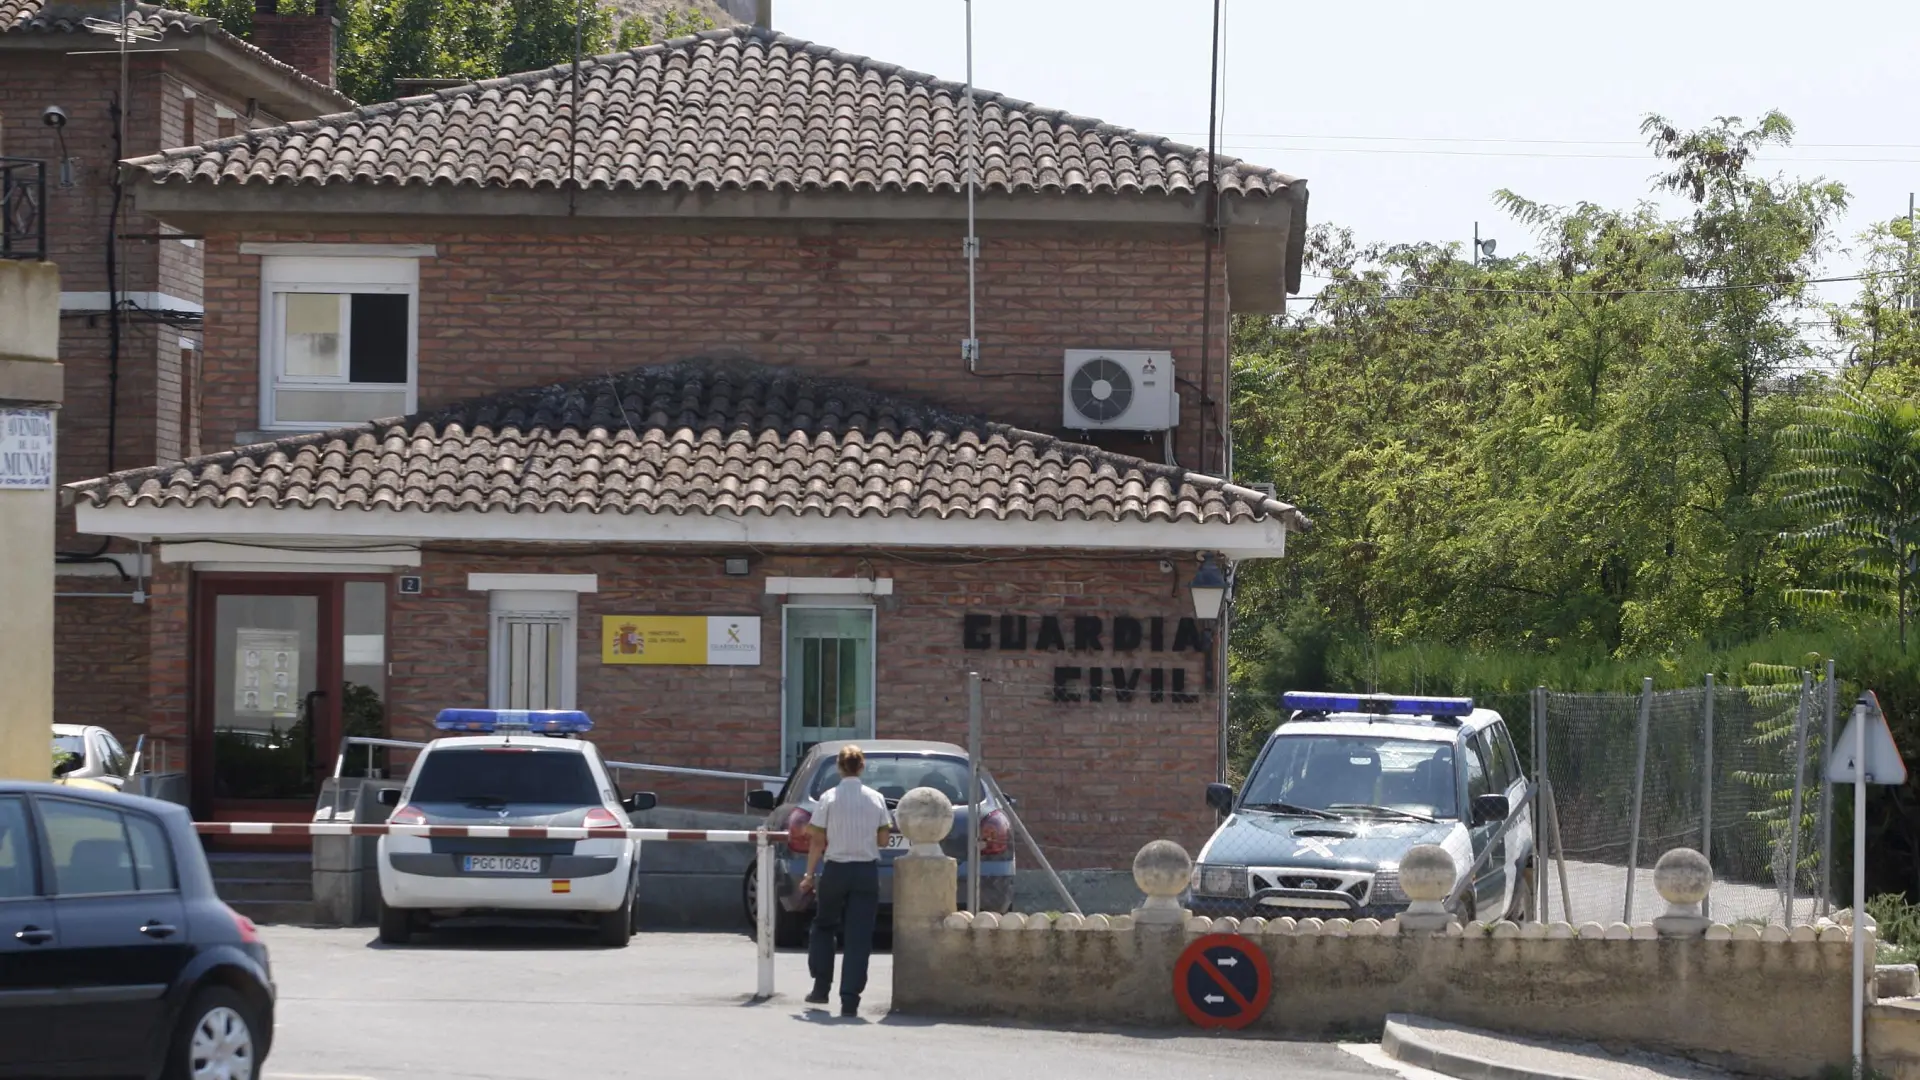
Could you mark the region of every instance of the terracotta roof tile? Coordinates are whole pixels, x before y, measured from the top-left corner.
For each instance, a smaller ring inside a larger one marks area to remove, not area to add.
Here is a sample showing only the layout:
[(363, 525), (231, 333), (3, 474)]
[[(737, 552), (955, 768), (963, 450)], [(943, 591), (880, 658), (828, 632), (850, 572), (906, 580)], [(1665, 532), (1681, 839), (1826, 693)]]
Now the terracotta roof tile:
[[(612, 190), (725, 190), (952, 192), (963, 187), (964, 86), (765, 30), (730, 27), (593, 59), (580, 67), (578, 150), (572, 153), (571, 66), (512, 75), (132, 160), (128, 164), (157, 182), (434, 185), (523, 188), (557, 187), (567, 178), (571, 159), (587, 187)], [(1002, 192), (1187, 194), (1197, 190), (1208, 170), (1204, 150), (977, 89), (979, 186)], [(1221, 190), (1245, 194), (1280, 194), (1293, 178), (1222, 156)]]
[(498, 394), (404, 417), (310, 434), (68, 485), (70, 493), (94, 506), (412, 508), (460, 512), (496, 507), (626, 514), (816, 514), (824, 516), (1234, 523), (1279, 518), (1296, 530), (1308, 524), (1292, 506), (1222, 480), (881, 394), (855, 384), (734, 360), (696, 359), (593, 379)]

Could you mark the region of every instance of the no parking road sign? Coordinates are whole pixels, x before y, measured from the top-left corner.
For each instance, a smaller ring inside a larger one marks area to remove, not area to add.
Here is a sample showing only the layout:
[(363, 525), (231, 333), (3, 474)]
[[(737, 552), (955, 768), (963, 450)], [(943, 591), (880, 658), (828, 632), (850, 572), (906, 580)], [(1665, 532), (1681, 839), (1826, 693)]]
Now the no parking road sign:
[(1226, 934), (1214, 934), (1201, 937), (1188, 945), (1176, 962), (1173, 981), (1174, 996), (1184, 1014), (1199, 1027), (1237, 1029), (1247, 1026), (1262, 1014), (1271, 997), (1272, 983), (1269, 963), (1260, 949), (1245, 938)]

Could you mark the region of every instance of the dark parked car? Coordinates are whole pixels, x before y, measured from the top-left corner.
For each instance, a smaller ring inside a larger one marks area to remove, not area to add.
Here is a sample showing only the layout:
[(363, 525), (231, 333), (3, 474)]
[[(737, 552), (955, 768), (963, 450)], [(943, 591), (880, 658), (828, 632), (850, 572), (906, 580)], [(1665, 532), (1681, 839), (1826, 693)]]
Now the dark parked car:
[(0, 1077), (110, 1076), (255, 1078), (267, 1054), (273, 1030), (274, 994), (266, 949), (252, 923), (218, 900), (206, 859), (185, 808), (136, 796), (36, 783), (0, 781)]
[[(800, 761), (778, 794), (763, 790), (750, 793), (750, 806), (768, 812), (767, 827), (782, 837), (775, 842), (775, 894), (780, 904), (775, 913), (775, 942), (782, 948), (804, 944), (812, 919), (814, 896), (800, 894), (797, 885), (805, 871), (810, 841), (806, 828), (825, 793), (840, 781), (836, 757), (848, 740), (818, 743)], [(891, 810), (911, 788), (926, 786), (942, 791), (954, 804), (954, 827), (942, 844), (943, 852), (959, 861), (960, 903), (964, 907), (967, 876), (967, 804), (968, 759), (965, 749), (949, 743), (917, 740), (859, 740), (868, 765), (862, 781), (882, 794)], [(1003, 795), (983, 769), (981, 813), (981, 908), (1001, 913), (1011, 908), (1016, 864), (1010, 820), (1002, 808)], [(895, 830), (889, 848), (881, 853), (880, 909), (883, 920), (891, 918), (892, 861), (909, 848), (904, 836)], [(757, 874), (751, 861), (745, 874), (744, 897), (749, 923), (757, 927)]]

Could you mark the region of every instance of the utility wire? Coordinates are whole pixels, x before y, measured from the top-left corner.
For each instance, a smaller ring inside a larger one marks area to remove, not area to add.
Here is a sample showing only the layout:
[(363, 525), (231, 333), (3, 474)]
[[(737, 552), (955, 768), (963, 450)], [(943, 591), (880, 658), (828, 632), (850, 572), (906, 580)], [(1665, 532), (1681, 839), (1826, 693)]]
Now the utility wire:
[[(1385, 289), (1411, 289), (1436, 292), (1485, 294), (1562, 296), (1580, 292), (1613, 296), (1727, 292), (1751, 289), (1784, 288), (1796, 285), (1819, 284), (1856, 281), (1903, 272), (1899, 270), (1884, 270), (1847, 275), (1800, 279), (1788, 282), (1763, 282), (1661, 287), (1648, 289), (1516, 289), (1436, 285), (1408, 282), (1369, 282), (1360, 278), (1348, 279), (1347, 284), (1373, 284)], [(1326, 295), (1324, 290), (1311, 299), (1317, 300)]]

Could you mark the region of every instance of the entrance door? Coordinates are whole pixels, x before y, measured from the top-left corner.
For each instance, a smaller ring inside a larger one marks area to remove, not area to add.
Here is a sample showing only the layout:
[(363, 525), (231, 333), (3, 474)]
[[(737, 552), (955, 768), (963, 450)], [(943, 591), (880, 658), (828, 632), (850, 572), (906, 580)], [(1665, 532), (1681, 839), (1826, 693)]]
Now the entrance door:
[[(331, 775), (344, 727), (354, 734), (382, 735), (385, 662), (385, 584), (334, 578), (290, 578), (223, 575), (200, 578), (196, 607), (197, 687), (194, 732), (193, 802), (205, 817), (306, 820), (313, 812), (323, 777)], [(364, 771), (364, 754), (354, 754), (350, 764)]]
[(874, 737), (874, 608), (822, 607), (791, 605), (784, 609), (783, 658), (783, 769), (790, 769), (817, 743), (844, 739), (861, 740)]

